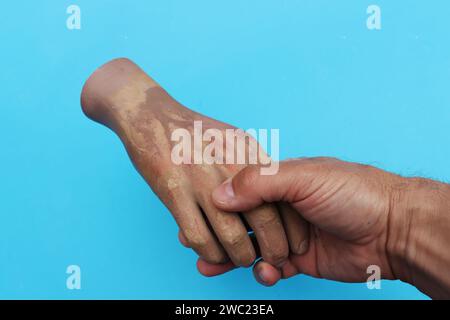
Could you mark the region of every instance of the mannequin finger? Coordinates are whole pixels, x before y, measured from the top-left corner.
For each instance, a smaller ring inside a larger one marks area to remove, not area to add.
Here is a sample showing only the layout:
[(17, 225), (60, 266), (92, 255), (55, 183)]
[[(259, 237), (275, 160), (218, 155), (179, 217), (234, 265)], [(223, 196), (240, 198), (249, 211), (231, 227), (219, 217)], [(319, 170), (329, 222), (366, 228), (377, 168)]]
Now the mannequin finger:
[(256, 253), (249, 236), (247, 230), (239, 216), (221, 211), (215, 207), (210, 199), (209, 192), (208, 195), (203, 195), (198, 200), (214, 232), (230, 258), (236, 266), (242, 266), (247, 267), (251, 265), (256, 258)]
[(243, 213), (243, 215), (251, 227), (256, 237), (261, 253), (261, 255), (266, 262), (278, 266), (282, 265), (287, 259), (289, 252), (289, 248), (287, 238), (283, 226), (283, 224), (277, 209), (273, 204), (265, 204), (257, 208)]
[(174, 217), (179, 227), (182, 234), (180, 237), (186, 245), (188, 247), (192, 248), (199, 256), (212, 263), (223, 263), (227, 261), (228, 257), (223, 248), (209, 228), (196, 202), (188, 195), (181, 192), (174, 192), (173, 201), (168, 204), (168, 208)]
[(277, 206), (281, 215), (285, 231), (288, 239), (290, 250), (291, 252), (299, 255), (303, 254), (308, 251), (309, 245), (309, 223), (301, 217), (301, 215), (295, 210), (289, 204), (285, 202), (278, 202)]

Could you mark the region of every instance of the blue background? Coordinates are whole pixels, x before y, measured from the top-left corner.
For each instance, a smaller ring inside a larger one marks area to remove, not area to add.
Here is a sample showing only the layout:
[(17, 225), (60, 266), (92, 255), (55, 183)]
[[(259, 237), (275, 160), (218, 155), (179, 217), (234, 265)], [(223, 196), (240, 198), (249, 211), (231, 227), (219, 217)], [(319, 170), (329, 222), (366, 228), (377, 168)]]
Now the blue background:
[[(319, 0), (297, 1), (275, 0), (181, 1), (3, 1), (0, 7), (0, 85), (1, 117), (0, 136), (0, 298), (286, 298), (290, 299), (333, 298), (405, 298), (420, 299), (426, 297), (405, 283), (384, 281), (381, 290), (368, 290), (365, 284), (345, 284), (299, 276), (268, 289), (253, 281), (250, 270), (243, 269), (215, 278), (202, 278), (195, 269), (196, 255), (178, 244), (176, 226), (169, 213), (134, 170), (118, 138), (109, 130), (85, 118), (80, 109), (79, 98), (82, 84), (95, 68), (112, 58), (124, 56), (133, 59), (182, 103), (202, 113), (244, 128), (280, 128), (281, 157), (324, 155), (372, 164), (405, 175), (418, 175), (445, 180), (449, 180), (450, 132), (450, 82), (449, 1), (327, 1)], [(366, 28), (367, 6), (374, 3), (382, 9), (382, 31), (371, 31)], [(66, 290), (66, 269), (72, 263), (82, 268), (82, 290)], [(66, 9), (72, 3), (81, 7), (81, 30), (68, 30)]]

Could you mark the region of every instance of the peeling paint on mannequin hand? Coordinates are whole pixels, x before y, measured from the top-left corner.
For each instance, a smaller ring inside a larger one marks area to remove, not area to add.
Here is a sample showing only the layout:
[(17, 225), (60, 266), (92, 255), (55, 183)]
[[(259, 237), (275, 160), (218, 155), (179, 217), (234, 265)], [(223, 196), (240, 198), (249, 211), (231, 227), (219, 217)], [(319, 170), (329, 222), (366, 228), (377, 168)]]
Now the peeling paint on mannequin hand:
[[(93, 120), (111, 128), (121, 139), (136, 168), (158, 196), (172, 213), (190, 246), (204, 259), (213, 263), (221, 263), (231, 259), (237, 266), (250, 266), (256, 258), (256, 252), (243, 221), (238, 215), (231, 215), (218, 209), (212, 204), (211, 195), (214, 188), (243, 168), (246, 164), (185, 164), (177, 165), (171, 159), (171, 151), (174, 146), (170, 134), (180, 127), (194, 134), (194, 121), (201, 121), (204, 129), (212, 129), (223, 132), (234, 127), (201, 115), (181, 105), (131, 61), (126, 59), (116, 59), (106, 64), (94, 72), (83, 87), (81, 102), (84, 113)], [(279, 211), (275, 205), (267, 205), (248, 213), (243, 212), (243, 216), (254, 231), (260, 245), (262, 257), (267, 261), (278, 264), (287, 258), (289, 250), (288, 238), (285, 233)], [(191, 146), (194, 153), (203, 152), (207, 144), (203, 143)], [(296, 244), (299, 240), (309, 238), (306, 233), (295, 237)], [(307, 224), (299, 219), (298, 223)], [(213, 151), (213, 156), (220, 157)]]

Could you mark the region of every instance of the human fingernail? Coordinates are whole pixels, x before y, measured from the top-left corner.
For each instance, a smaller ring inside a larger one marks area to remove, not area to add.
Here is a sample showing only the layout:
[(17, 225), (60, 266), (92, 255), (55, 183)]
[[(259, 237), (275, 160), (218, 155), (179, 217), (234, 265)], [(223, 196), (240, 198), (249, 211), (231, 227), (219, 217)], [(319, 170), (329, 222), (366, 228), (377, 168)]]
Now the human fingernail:
[(216, 202), (221, 203), (227, 203), (231, 201), (235, 196), (233, 188), (231, 181), (231, 178), (229, 178), (213, 191), (212, 196)]
[(264, 268), (259, 268), (259, 270), (257, 270), (256, 274), (258, 282), (259, 282), (264, 285), (267, 285), (268, 281), (268, 276), (264, 270)]

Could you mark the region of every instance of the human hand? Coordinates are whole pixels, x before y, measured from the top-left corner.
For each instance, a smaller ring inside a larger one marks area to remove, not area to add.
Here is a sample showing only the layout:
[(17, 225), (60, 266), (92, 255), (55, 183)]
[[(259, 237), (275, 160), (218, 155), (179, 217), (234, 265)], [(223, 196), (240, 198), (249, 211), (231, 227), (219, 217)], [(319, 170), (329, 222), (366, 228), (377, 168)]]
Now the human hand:
[[(137, 66), (127, 59), (116, 59), (99, 68), (87, 81), (83, 89), (81, 101), (84, 113), (90, 118), (107, 126), (118, 134), (125, 146), (136, 168), (174, 216), (180, 228), (183, 239), (206, 261), (213, 263), (226, 262), (229, 256), (234, 264), (240, 266), (250, 266), (256, 258), (255, 250), (245, 224), (246, 222), (254, 232), (260, 251), (265, 260), (275, 265), (283, 263), (288, 255), (288, 239), (292, 250), (300, 254), (306, 247), (300, 245), (309, 236), (305, 233), (297, 232), (286, 236), (283, 227), (283, 221), (307, 231), (305, 222), (291, 210), (271, 204), (263, 204), (243, 212), (243, 220), (240, 216), (227, 214), (214, 206), (211, 199), (212, 190), (225, 180), (244, 168), (246, 164), (175, 164), (171, 156), (174, 145), (172, 134), (178, 129), (183, 129), (194, 136), (194, 121), (201, 121), (203, 130), (211, 129), (223, 133), (228, 129), (235, 128), (197, 113), (181, 105)], [(193, 147), (194, 152), (204, 150), (205, 144)], [(254, 146), (248, 136), (244, 148)], [(264, 156), (260, 149), (257, 156)], [(240, 151), (233, 148), (231, 153)], [(239, 150), (245, 154), (246, 150)]]
[[(282, 278), (287, 278), (302, 273), (316, 277), (347, 282), (362, 282), (368, 280), (367, 267), (371, 265), (379, 266), (383, 279), (400, 279), (410, 283), (434, 297), (450, 297), (450, 277), (447, 271), (450, 265), (448, 250), (450, 225), (449, 207), (450, 189), (448, 185), (425, 179), (415, 178), (404, 178), (370, 166), (340, 161), (332, 158), (306, 158), (281, 162), (278, 174), (271, 176), (258, 175), (257, 167), (248, 166), (213, 192), (213, 199), (216, 206), (225, 211), (248, 210), (263, 203), (282, 201), (289, 203), (310, 225), (309, 250), (302, 255), (291, 254), (287, 263), (280, 269), (264, 261), (259, 262), (253, 267), (256, 280), (266, 285), (272, 285)], [(213, 265), (199, 259), (198, 270), (205, 275), (213, 276), (234, 268), (233, 264)]]

